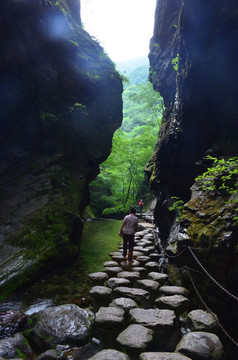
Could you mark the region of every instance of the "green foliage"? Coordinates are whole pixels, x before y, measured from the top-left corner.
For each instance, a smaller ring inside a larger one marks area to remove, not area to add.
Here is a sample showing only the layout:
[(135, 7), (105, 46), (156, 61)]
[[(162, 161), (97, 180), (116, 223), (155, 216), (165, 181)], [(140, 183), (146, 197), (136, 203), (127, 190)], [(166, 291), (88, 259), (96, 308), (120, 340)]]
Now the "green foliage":
[(101, 165), (100, 172), (96, 180), (92, 183), (90, 188), (91, 198), (91, 207), (93, 212), (97, 217), (102, 215), (106, 217), (118, 218), (128, 210), (129, 206), (137, 204), (137, 197), (143, 197), (148, 196), (149, 190), (145, 190), (144, 183), (145, 179), (144, 170), (145, 166), (153, 152), (157, 139), (163, 108), (163, 102), (160, 94), (154, 91), (152, 85), (144, 79), (148, 77), (144, 73), (144, 68), (140, 67), (137, 71), (133, 71), (133, 76), (129, 76), (130, 80), (140, 84), (130, 84), (125, 90), (123, 94), (123, 124), (114, 134), (111, 154), (107, 160)]
[(178, 197), (175, 196), (171, 198), (175, 201), (174, 202), (173, 205), (170, 207), (169, 208), (170, 211), (175, 211), (177, 215), (177, 219), (178, 223), (180, 221), (182, 217), (182, 213), (184, 205), (184, 201), (182, 200)]
[(208, 168), (206, 172), (205, 172), (194, 180), (201, 180), (202, 184), (203, 190), (216, 191), (231, 195), (233, 194), (237, 194), (238, 190), (238, 184), (237, 180), (238, 176), (238, 157), (233, 157), (226, 160), (224, 158), (220, 159), (215, 157), (207, 156), (207, 160), (212, 160), (213, 166)]
[[(197, 181), (201, 180), (203, 190), (221, 194), (230, 198), (227, 203), (238, 202), (237, 194), (238, 196), (238, 157), (232, 157), (225, 160), (224, 158), (220, 159), (215, 157), (207, 156), (206, 158), (212, 161), (212, 166), (208, 167), (207, 171), (206, 171), (195, 179)], [(238, 226), (238, 216), (232, 218)]]
[(172, 59), (172, 64), (175, 66), (173, 66), (175, 71), (178, 71), (179, 55), (178, 53), (176, 57)]

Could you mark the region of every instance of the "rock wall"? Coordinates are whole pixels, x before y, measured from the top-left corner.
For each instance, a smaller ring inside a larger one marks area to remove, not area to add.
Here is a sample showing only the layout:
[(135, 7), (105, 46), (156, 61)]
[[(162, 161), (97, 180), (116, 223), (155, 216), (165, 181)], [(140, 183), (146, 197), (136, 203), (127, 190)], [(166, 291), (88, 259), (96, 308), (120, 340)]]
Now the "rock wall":
[(37, 0), (31, 1), (3, 0), (0, 5), (0, 148), (0, 215), (1, 223), (0, 248), (0, 280), (2, 296), (48, 269), (60, 264), (69, 262), (79, 251), (80, 237), (84, 210), (89, 201), (88, 184), (98, 174), (100, 162), (106, 159), (110, 152), (113, 132), (120, 126), (122, 119), (122, 85), (121, 80), (112, 63), (99, 44), (93, 40), (82, 28), (80, 17), (80, 2), (68, 0)]
[[(146, 169), (151, 181), (151, 186), (157, 197), (157, 204), (155, 210), (155, 221), (160, 230), (161, 241), (168, 250), (178, 255), (184, 244), (199, 248), (201, 252), (196, 252), (201, 261), (212, 275), (233, 293), (238, 294), (237, 284), (233, 281), (238, 269), (237, 256), (237, 226), (232, 219), (237, 213), (237, 192), (232, 199), (232, 207), (223, 194), (205, 191), (199, 182), (194, 179), (211, 165), (206, 159), (206, 155), (227, 159), (238, 154), (237, 132), (238, 128), (238, 110), (237, 106), (238, 80), (238, 69), (237, 64), (238, 46), (237, 41), (238, 29), (237, 25), (238, 17), (237, 2), (234, 0), (202, 1), (192, 0), (157, 0), (154, 32), (150, 46), (150, 79), (155, 89), (163, 96), (166, 107), (156, 149)], [(200, 290), (211, 307), (220, 314), (226, 325), (230, 328), (235, 306), (231, 299), (217, 290), (206, 276), (193, 274)], [(197, 270), (201, 270), (189, 253), (185, 252), (182, 256), (171, 262), (180, 266), (189, 265)], [(169, 210), (174, 203), (175, 196), (185, 203), (181, 221), (175, 219), (176, 213)], [(182, 276), (183, 280), (188, 287), (189, 280)], [(194, 291), (194, 298), (200, 303)]]

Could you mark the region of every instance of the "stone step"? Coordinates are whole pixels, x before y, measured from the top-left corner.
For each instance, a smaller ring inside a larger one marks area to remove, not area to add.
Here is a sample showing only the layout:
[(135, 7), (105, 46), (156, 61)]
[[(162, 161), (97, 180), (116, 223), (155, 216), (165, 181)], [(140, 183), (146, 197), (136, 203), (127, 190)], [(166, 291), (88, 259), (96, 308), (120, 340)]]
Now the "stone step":
[(145, 353), (141, 353), (139, 357), (140, 360), (192, 360), (192, 359), (182, 355), (170, 352), (143, 352)]
[(130, 360), (129, 356), (119, 351), (112, 349), (107, 349), (99, 352), (93, 356), (88, 359), (89, 360)]
[(188, 296), (189, 292), (186, 288), (179, 286), (161, 286), (160, 289), (160, 293), (166, 295), (179, 295)]
[(183, 314), (184, 312), (188, 311), (190, 303), (188, 298), (187, 298), (182, 295), (173, 295), (171, 296), (163, 296), (156, 299), (155, 302), (156, 306), (160, 309), (169, 309), (174, 310), (175, 314), (179, 316)]
[(140, 306), (144, 308), (150, 308), (151, 306), (151, 296), (149, 292), (145, 290), (137, 288), (123, 287), (119, 287), (115, 288), (112, 295), (114, 299), (118, 298), (119, 297), (126, 297), (131, 299), (135, 301)]
[(168, 282), (168, 275), (163, 273), (155, 272), (149, 272), (148, 274), (148, 278), (152, 280), (157, 281), (161, 284), (163, 285), (167, 280)]
[(105, 282), (108, 278), (108, 274), (104, 272), (94, 272), (96, 273), (92, 273), (88, 275), (88, 276), (92, 281), (94, 285), (96, 285), (103, 286)]

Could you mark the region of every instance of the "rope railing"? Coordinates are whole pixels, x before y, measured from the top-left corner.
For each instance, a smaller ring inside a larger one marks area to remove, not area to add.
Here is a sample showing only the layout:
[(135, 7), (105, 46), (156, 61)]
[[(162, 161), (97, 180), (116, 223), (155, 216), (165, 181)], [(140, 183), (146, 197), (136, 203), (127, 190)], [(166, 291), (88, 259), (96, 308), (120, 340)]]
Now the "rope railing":
[[(184, 248), (180, 253), (175, 255), (171, 255), (167, 254), (163, 247), (156, 231), (155, 230), (155, 235), (159, 244), (160, 249), (164, 256), (166, 256), (170, 258), (174, 258), (180, 256), (188, 249), (190, 253), (206, 275), (223, 291), (229, 296), (233, 299), (238, 300), (238, 297), (234, 295), (231, 293), (226, 289), (216, 280), (214, 278), (205, 268), (201, 263), (192, 250), (192, 249), (197, 250), (199, 250), (199, 248), (194, 248), (190, 246), (184, 246)], [(227, 331), (220, 322), (218, 317), (208, 306), (204, 300), (199, 292), (191, 275), (189, 270), (192, 270), (197, 272), (201, 274), (201, 272), (199, 272), (193, 269), (188, 268), (188, 266), (185, 266), (177, 270), (180, 270), (178, 271), (185, 269), (188, 275), (194, 289), (201, 302), (204, 306), (207, 311), (211, 314), (216, 321), (218, 325), (223, 332), (230, 341), (237, 347), (238, 347), (238, 342), (235, 340), (233, 338)]]

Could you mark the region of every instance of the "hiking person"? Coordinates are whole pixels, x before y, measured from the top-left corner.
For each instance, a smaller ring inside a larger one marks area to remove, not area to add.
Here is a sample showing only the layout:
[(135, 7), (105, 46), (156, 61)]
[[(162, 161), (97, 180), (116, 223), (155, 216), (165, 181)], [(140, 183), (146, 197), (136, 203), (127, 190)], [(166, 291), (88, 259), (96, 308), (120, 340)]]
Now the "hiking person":
[(142, 216), (142, 212), (144, 204), (142, 199), (140, 199), (139, 203), (138, 201), (139, 206), (140, 216)]
[(128, 259), (129, 263), (133, 263), (133, 257), (134, 239), (134, 235), (137, 230), (138, 226), (138, 219), (135, 215), (137, 210), (133, 207), (131, 207), (130, 210), (129, 215), (125, 216), (119, 231), (119, 236), (123, 236), (123, 257), (126, 258), (127, 254), (127, 249), (129, 249), (128, 255)]

